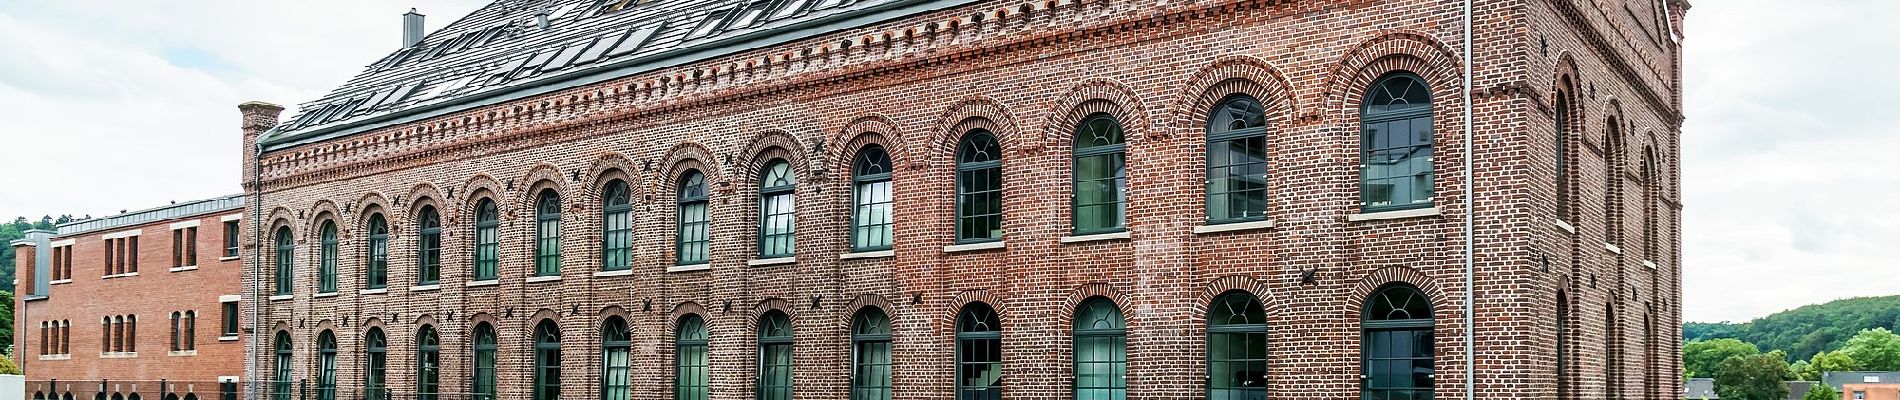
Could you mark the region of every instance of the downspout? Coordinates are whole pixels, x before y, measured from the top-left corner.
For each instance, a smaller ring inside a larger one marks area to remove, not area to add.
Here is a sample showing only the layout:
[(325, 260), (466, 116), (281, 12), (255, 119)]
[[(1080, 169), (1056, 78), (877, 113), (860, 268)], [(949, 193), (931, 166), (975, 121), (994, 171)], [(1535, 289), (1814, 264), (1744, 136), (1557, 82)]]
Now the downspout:
[(1461, 115), (1464, 145), (1463, 172), (1466, 189), (1465, 197), (1466, 209), (1464, 213), (1464, 282), (1465, 300), (1464, 304), (1465, 388), (1465, 400), (1475, 400), (1475, 298), (1474, 277), (1475, 263), (1474, 259), (1476, 182), (1474, 176), (1475, 141), (1473, 137), (1473, 86), (1472, 45), (1473, 9), (1472, 0), (1463, 0), (1462, 26), (1463, 30), (1462, 48), (1462, 66)]

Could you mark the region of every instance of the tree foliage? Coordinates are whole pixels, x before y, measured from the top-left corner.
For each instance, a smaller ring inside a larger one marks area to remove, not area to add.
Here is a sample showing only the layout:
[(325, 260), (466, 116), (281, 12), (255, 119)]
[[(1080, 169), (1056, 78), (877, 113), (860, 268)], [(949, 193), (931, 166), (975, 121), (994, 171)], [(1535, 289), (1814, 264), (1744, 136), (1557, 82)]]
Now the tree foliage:
[(1691, 341), (1683, 346), (1684, 357), (1683, 362), (1690, 378), (1699, 377), (1714, 377), (1720, 364), (1725, 360), (1731, 357), (1761, 354), (1759, 348), (1752, 344), (1734, 339), (1724, 338), (1720, 339)]
[(1683, 327), (1684, 339), (1690, 341), (1723, 338), (1733, 338), (1757, 345), (1761, 348), (1786, 350), (1794, 359), (1808, 359), (1819, 353), (1843, 347), (1851, 337), (1866, 329), (1885, 328), (1890, 331), (1900, 330), (1900, 295), (1895, 296), (1851, 298), (1815, 305), (1810, 305), (1770, 315), (1744, 323), (1686, 323)]
[(1803, 396), (1803, 400), (1840, 400), (1842, 397), (1840, 392), (1825, 384), (1810, 385), (1809, 390)]
[(1852, 338), (1848, 340), (1838, 353), (1842, 353), (1854, 362), (1853, 366), (1858, 370), (1873, 371), (1900, 371), (1900, 336), (1885, 328), (1874, 328), (1861, 331)]
[(1779, 351), (1774, 352), (1729, 357), (1723, 360), (1717, 365), (1714, 378), (1718, 395), (1725, 400), (1778, 400), (1788, 397), (1789, 388), (1782, 382), (1791, 378), (1786, 354)]
[(1852, 357), (1841, 351), (1830, 351), (1815, 354), (1812, 359), (1805, 362), (1806, 367), (1796, 371), (1797, 379), (1808, 381), (1819, 381), (1823, 373), (1828, 372), (1853, 371), (1859, 369), (1859, 363)]

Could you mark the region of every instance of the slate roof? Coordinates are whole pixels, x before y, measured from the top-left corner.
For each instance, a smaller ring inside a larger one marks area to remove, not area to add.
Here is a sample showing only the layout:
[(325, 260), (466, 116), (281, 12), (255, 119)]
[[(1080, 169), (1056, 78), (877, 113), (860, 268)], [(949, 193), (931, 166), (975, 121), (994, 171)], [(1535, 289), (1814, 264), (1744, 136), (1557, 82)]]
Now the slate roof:
[(1683, 398), (1692, 400), (1711, 399), (1720, 399), (1719, 395), (1714, 392), (1714, 380), (1711, 378), (1691, 378), (1684, 382), (1685, 388)]
[[(840, 29), (970, 2), (975, 0), (497, 0), (428, 35), (418, 45), (394, 51), (321, 98), (300, 105), (298, 114), (286, 119), (258, 140), (267, 151), (341, 136), (466, 108), (487, 99), (504, 100), (776, 44)], [(547, 14), (547, 28), (542, 28), (536, 16)]]

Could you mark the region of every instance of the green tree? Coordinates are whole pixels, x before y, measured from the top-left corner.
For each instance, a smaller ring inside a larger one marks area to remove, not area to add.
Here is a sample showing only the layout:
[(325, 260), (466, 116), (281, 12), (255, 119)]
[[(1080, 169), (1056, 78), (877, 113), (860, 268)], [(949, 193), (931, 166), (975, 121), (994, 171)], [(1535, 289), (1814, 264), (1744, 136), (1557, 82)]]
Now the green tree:
[(1785, 399), (1788, 395), (1789, 389), (1783, 382), (1791, 377), (1785, 353), (1777, 350), (1769, 353), (1735, 356), (1724, 359), (1717, 366), (1714, 376), (1717, 394), (1724, 400), (1776, 400)]
[(1884, 328), (1875, 328), (1861, 331), (1847, 342), (1838, 352), (1844, 353), (1856, 362), (1855, 367), (1860, 370), (1883, 371), (1893, 371), (1900, 370), (1900, 336)]
[(11, 357), (0, 357), (0, 374), (17, 375), (23, 374), (18, 366), (14, 363)]
[(1839, 400), (1842, 398), (1841, 394), (1830, 386), (1825, 384), (1816, 384), (1810, 386), (1809, 391), (1803, 396), (1803, 400)]
[(1797, 379), (1808, 381), (1819, 381), (1824, 372), (1853, 371), (1859, 369), (1859, 364), (1853, 357), (1842, 351), (1831, 351), (1816, 354), (1812, 359), (1806, 362), (1807, 367), (1797, 372)]
[(1683, 345), (1683, 361), (1689, 377), (1714, 377), (1717, 366), (1724, 360), (1730, 357), (1758, 354), (1762, 352), (1753, 344), (1730, 338), (1692, 341)]
[(12, 347), (15, 332), (13, 323), (15, 318), (14, 293), (0, 291), (0, 349), (3, 349), (5, 354), (14, 354)]
[(1884, 327), (1891, 331), (1900, 331), (1900, 295), (1880, 297), (1848, 298), (1820, 304), (1804, 306), (1742, 323), (1685, 323), (1682, 329), (1685, 341), (1732, 338), (1755, 344), (1764, 349), (1780, 349), (1788, 351), (1792, 356), (1791, 360), (1806, 360), (1816, 354), (1841, 348), (1847, 340), (1866, 329)]

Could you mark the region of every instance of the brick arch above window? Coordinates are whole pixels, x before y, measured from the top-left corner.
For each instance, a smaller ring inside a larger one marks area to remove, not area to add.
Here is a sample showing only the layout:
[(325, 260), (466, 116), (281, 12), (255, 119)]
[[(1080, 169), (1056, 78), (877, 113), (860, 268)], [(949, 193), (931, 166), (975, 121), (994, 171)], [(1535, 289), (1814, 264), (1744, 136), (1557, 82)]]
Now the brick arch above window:
[[(480, 200), (485, 198), (495, 202), (498, 208), (506, 209), (507, 204), (500, 197), (504, 190), (505, 186), (497, 180), (486, 174), (477, 174), (463, 183), (459, 190), (455, 190), (451, 193), (458, 198), (454, 200), (459, 208), (453, 214), (460, 218), (465, 218), (472, 222)], [(445, 226), (449, 224), (449, 221), (444, 221)], [(445, 217), (449, 214), (445, 212)]]
[(848, 175), (859, 151), (868, 145), (882, 146), (891, 157), (893, 167), (901, 166), (922, 167), (918, 164), (912, 164), (914, 159), (910, 157), (909, 146), (897, 124), (884, 115), (872, 115), (858, 118), (849, 123), (832, 138), (827, 145), (827, 154), (823, 155), (828, 161), (829, 169), (839, 171)]
[(642, 169), (630, 158), (621, 153), (609, 151), (602, 154), (591, 163), (584, 176), (590, 177), (584, 198), (587, 204), (601, 204), (606, 185), (613, 180), (620, 180), (626, 183), (632, 198), (638, 199), (644, 186), (641, 182), (639, 173)]
[[(1431, 302), (1435, 320), (1443, 321), (1449, 319), (1459, 310), (1458, 305), (1437, 283), (1435, 279), (1429, 277), (1413, 268), (1405, 266), (1389, 266), (1372, 271), (1359, 279), (1347, 299), (1346, 308), (1355, 324), (1360, 320), (1359, 316), (1363, 314), (1365, 301), (1372, 295), (1389, 284), (1398, 283), (1408, 284), (1419, 289)], [(1440, 323), (1440, 327), (1448, 325)]]
[(383, 213), (386, 222), (396, 220), (389, 213), (390, 209), (386, 206), (392, 203), (386, 195), (378, 191), (369, 191), (357, 198), (352, 204), (348, 205), (350, 209), (343, 214), (348, 215), (355, 219), (355, 223), (347, 226), (360, 227), (367, 226), (370, 216), (375, 213)]
[(1114, 118), (1121, 128), (1128, 143), (1138, 143), (1146, 138), (1151, 119), (1137, 94), (1121, 83), (1104, 78), (1092, 78), (1079, 83), (1053, 103), (1054, 107), (1046, 114), (1046, 122), (1039, 139), (1043, 146), (1064, 149), (1071, 147), (1072, 139), (1078, 124), (1095, 114), (1107, 114)]
[(794, 173), (799, 173), (800, 182), (806, 181), (810, 172), (821, 166), (808, 163), (806, 155), (807, 149), (796, 135), (786, 131), (773, 129), (758, 132), (747, 143), (742, 155), (748, 157), (748, 162), (743, 166), (744, 180), (747, 185), (756, 187), (762, 170), (771, 159), (784, 159), (793, 165)]
[(996, 313), (999, 325), (1006, 327), (1010, 324), (1010, 312), (1004, 301), (1005, 299), (986, 290), (979, 289), (959, 292), (951, 298), (947, 309), (941, 310), (938, 316), (937, 328), (940, 334), (946, 337), (954, 338), (956, 331), (958, 319), (965, 308), (976, 303), (981, 303), (987, 305)]
[[(531, 219), (541, 194), (545, 190), (551, 189), (561, 198), (563, 209), (573, 201), (567, 194), (571, 192), (567, 186), (568, 177), (552, 164), (542, 163), (533, 167), (525, 174), (516, 180), (518, 192), (514, 193), (512, 204), (516, 210), (523, 210), (522, 215), (526, 215)], [(504, 218), (508, 213), (504, 210)]]
[(534, 338), (536, 328), (544, 322), (552, 323), (557, 332), (561, 332), (563, 337), (567, 337), (566, 330), (562, 325), (562, 318), (559, 312), (552, 309), (542, 308), (529, 315), (524, 326), (526, 334), (528, 338)]
[[(1428, 34), (1406, 30), (1388, 31), (1369, 38), (1346, 52), (1333, 66), (1324, 85), (1325, 106), (1334, 124), (1345, 124), (1359, 121), (1364, 96), (1376, 82), (1394, 72), (1408, 72), (1418, 75), (1431, 89), (1434, 102), (1440, 104), (1455, 104), (1461, 82), (1462, 64), (1455, 52), (1441, 41)], [(1454, 123), (1456, 118), (1435, 118), (1438, 124)], [(1455, 108), (1436, 106), (1435, 114), (1441, 114)]]
[(718, 324), (714, 318), (710, 318), (711, 314), (702, 306), (695, 302), (687, 301), (675, 305), (667, 314), (669, 318), (666, 322), (665, 336), (669, 341), (678, 335), (677, 329), (680, 321), (685, 317), (690, 315), (699, 317), (705, 325), (705, 329), (709, 332), (717, 332)]
[(1086, 302), (1095, 298), (1103, 298), (1112, 302), (1123, 314), (1124, 323), (1129, 330), (1137, 329), (1139, 313), (1129, 312), (1136, 302), (1128, 294), (1107, 283), (1088, 283), (1076, 287), (1070, 290), (1062, 304), (1061, 311), (1056, 314), (1056, 326), (1065, 330), (1072, 329), (1075, 315), (1079, 308)]
[[(788, 301), (784, 299), (775, 297), (770, 297), (762, 300), (753, 306), (750, 316), (746, 322), (746, 330), (753, 334), (757, 334), (759, 319), (771, 311), (777, 311), (786, 315), (791, 323), (793, 327), (798, 326), (799, 316), (795, 307)], [(797, 330), (794, 328), (794, 336)]]
[[(1209, 116), (1217, 105), (1235, 95), (1245, 95), (1260, 103), (1266, 111), (1266, 116), (1270, 123), (1284, 123), (1300, 117), (1301, 108), (1292, 93), (1292, 86), (1280, 71), (1264, 60), (1252, 56), (1237, 55), (1222, 57), (1194, 74), (1183, 86), (1172, 109), (1175, 134), (1204, 134)], [(1157, 130), (1156, 136), (1167, 134)]]
[(676, 194), (679, 181), (688, 170), (696, 170), (705, 175), (709, 194), (723, 194), (730, 190), (730, 184), (714, 153), (704, 146), (693, 142), (683, 142), (674, 145), (666, 152), (662, 163), (658, 164), (662, 172), (659, 176), (647, 183), (649, 187), (646, 193), (653, 193), (657, 202), (670, 203), (669, 199)]
[(965, 134), (976, 129), (985, 129), (995, 136), (1005, 155), (1007, 165), (1008, 154), (1034, 151), (1040, 148), (1040, 141), (1022, 139), (1014, 119), (1005, 105), (989, 97), (975, 97), (953, 104), (942, 113), (937, 123), (933, 126), (929, 144), (912, 150), (911, 159), (925, 163), (929, 166), (953, 166), (958, 145)]
[(442, 199), (441, 191), (433, 184), (424, 182), (414, 185), (400, 198), (403, 203), (401, 209), (404, 215), (404, 225), (414, 224), (417, 216), (424, 205), (432, 205), (436, 207), (439, 214), (441, 213), (441, 206), (438, 199)]
[(305, 236), (296, 236), (306, 240), (315, 239), (320, 233), (323, 221), (332, 221), (337, 224), (340, 236), (352, 226), (342, 218), (343, 214), (335, 203), (327, 199), (316, 201), (307, 212), (309, 216), (307, 229), (302, 230)]
[(1223, 296), (1236, 291), (1248, 293), (1259, 300), (1270, 318), (1277, 315), (1282, 315), (1285, 305), (1281, 303), (1280, 297), (1275, 295), (1269, 284), (1251, 276), (1241, 275), (1226, 275), (1215, 279), (1205, 284), (1195, 301), (1193, 316), (1205, 320), (1208, 307)]
[(895, 304), (882, 296), (875, 294), (860, 294), (842, 308), (844, 312), (835, 316), (834, 320), (848, 336), (855, 317), (865, 310), (874, 308), (880, 310), (890, 319), (894, 321), (898, 318), (898, 310)]

